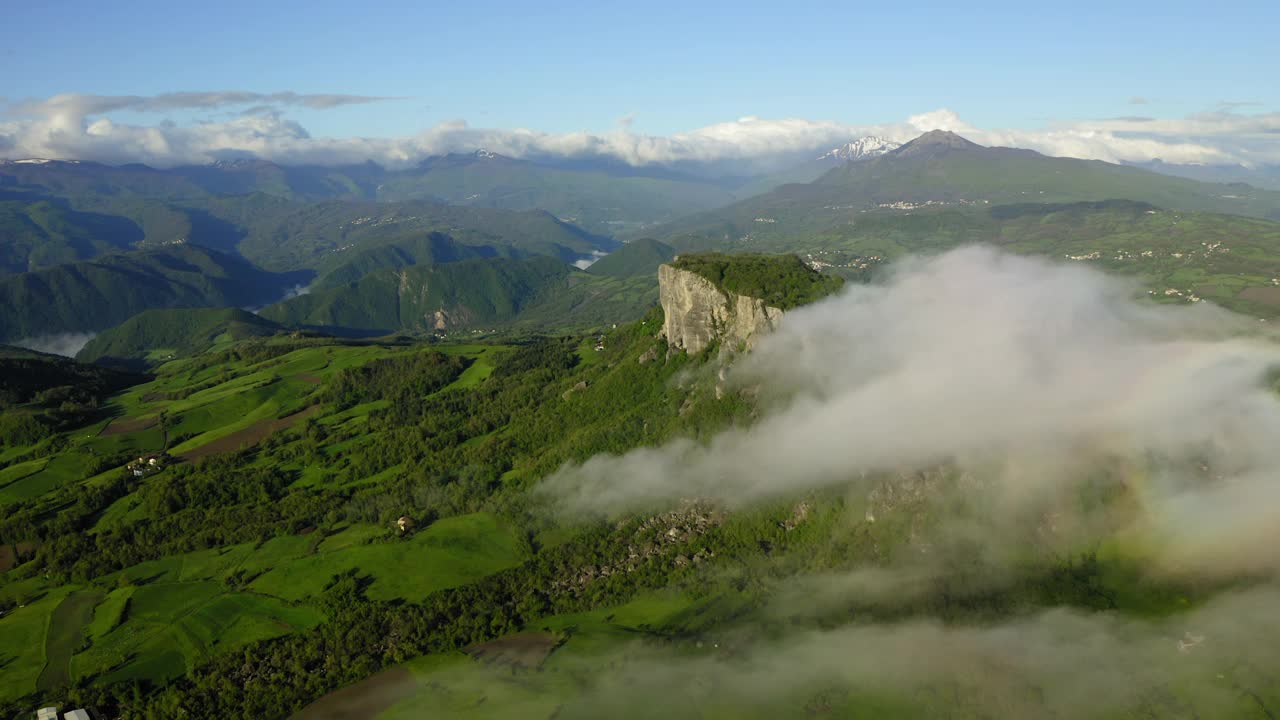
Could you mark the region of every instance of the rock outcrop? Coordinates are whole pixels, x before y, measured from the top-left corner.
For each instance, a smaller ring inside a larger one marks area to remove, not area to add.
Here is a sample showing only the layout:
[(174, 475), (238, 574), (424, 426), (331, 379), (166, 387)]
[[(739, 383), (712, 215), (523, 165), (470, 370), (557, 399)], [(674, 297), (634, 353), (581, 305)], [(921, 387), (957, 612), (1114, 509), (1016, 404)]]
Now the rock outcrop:
[(772, 331), (779, 326), (783, 313), (781, 309), (767, 305), (760, 299), (726, 292), (698, 274), (663, 264), (659, 269), (660, 301), (664, 314), (663, 335), (672, 349), (682, 349), (692, 354), (699, 353), (714, 341), (719, 340), (724, 348), (736, 349), (740, 345), (750, 346), (758, 335)]

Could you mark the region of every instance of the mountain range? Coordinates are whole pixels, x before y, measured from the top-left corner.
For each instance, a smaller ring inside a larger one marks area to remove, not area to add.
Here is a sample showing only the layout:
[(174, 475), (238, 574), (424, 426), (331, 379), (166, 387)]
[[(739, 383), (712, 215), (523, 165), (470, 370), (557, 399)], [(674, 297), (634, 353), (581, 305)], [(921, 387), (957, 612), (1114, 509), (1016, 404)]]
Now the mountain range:
[[(517, 160), (487, 151), (433, 158), (407, 170), (388, 172), (375, 165), (286, 168), (250, 159), (166, 170), (74, 162), (8, 162), (0, 169), (0, 272), (13, 309), (37, 302), (39, 312), (10, 311), (0, 322), (0, 339), (17, 340), (39, 333), (100, 332), (146, 309), (256, 307), (307, 288), (312, 292), (264, 311), (274, 322), (362, 334), (401, 331), (435, 332), (520, 325), (548, 329), (611, 321), (607, 309), (629, 318), (653, 301), (657, 266), (686, 250), (798, 252), (816, 266), (852, 279), (866, 278), (891, 257), (972, 242), (993, 242), (1026, 252), (1085, 257), (1105, 247), (1118, 254), (1169, 253), (1163, 262), (1098, 260), (1187, 296), (1204, 297), (1266, 317), (1280, 307), (1264, 285), (1280, 274), (1269, 249), (1275, 225), (1254, 219), (1280, 218), (1280, 193), (1248, 186), (1213, 184), (1107, 163), (1047, 157), (1028, 150), (981, 147), (953, 133), (934, 130), (902, 146), (880, 137), (862, 138), (819, 154), (789, 171), (811, 181), (789, 183), (733, 203), (732, 198), (762, 180), (717, 180), (663, 170)], [(608, 211), (612, 195), (644, 210), (645, 221), (603, 235), (558, 216), (570, 206)], [(1250, 249), (1249, 262), (1190, 252), (1197, 238)], [(1200, 274), (1177, 273), (1174, 252)], [(190, 277), (185, 266), (209, 268), (208, 277)], [(174, 264), (173, 251), (199, 257)], [(655, 226), (655, 219), (691, 213)], [(594, 261), (589, 273), (570, 270)]]
[(797, 239), (857, 220), (869, 213), (905, 213), (1028, 202), (1055, 203), (1124, 199), (1146, 202), (1169, 210), (1202, 211), (1280, 220), (1280, 192), (1200, 182), (1107, 163), (1045, 156), (1029, 150), (982, 147), (948, 131), (932, 131), (879, 156), (833, 167), (812, 183), (790, 184), (719, 209), (708, 211), (651, 230), (651, 235), (678, 247), (749, 247), (763, 238)]

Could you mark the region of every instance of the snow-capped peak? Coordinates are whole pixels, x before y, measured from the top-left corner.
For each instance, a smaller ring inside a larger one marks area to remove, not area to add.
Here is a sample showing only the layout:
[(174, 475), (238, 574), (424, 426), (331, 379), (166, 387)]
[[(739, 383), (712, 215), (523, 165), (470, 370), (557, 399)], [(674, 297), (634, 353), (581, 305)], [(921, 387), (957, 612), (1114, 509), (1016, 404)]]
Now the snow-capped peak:
[(819, 157), (820, 160), (827, 159), (845, 161), (854, 161), (866, 159), (882, 155), (898, 148), (901, 144), (890, 141), (878, 136), (868, 136), (853, 141), (845, 145), (833, 149)]
[(476, 150), (474, 154), (477, 159), (492, 159), (497, 157), (497, 155), (483, 148), (479, 148), (481, 149)]

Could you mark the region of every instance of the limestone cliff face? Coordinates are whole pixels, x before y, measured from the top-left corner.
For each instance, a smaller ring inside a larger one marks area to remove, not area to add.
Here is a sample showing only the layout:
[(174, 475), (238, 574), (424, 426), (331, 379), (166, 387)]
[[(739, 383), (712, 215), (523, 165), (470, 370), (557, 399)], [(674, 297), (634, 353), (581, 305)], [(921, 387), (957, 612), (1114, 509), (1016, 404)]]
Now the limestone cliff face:
[(692, 354), (700, 352), (714, 340), (719, 339), (725, 348), (733, 349), (742, 344), (750, 346), (758, 335), (769, 332), (779, 326), (783, 313), (781, 309), (768, 306), (760, 299), (724, 292), (699, 275), (664, 264), (659, 268), (660, 302), (665, 316), (663, 334), (671, 348), (685, 350)]

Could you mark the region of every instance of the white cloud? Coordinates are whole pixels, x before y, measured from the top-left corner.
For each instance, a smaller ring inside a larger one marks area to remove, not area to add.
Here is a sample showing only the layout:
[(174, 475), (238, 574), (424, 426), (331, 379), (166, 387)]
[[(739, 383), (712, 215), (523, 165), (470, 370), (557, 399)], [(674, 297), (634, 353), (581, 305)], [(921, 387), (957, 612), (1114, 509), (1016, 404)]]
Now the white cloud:
[[(767, 119), (750, 116), (665, 136), (636, 133), (627, 117), (610, 131), (551, 133), (528, 129), (475, 128), (460, 120), (446, 121), (405, 138), (316, 137), (280, 113), (286, 106), (319, 109), (390, 99), (358, 95), (224, 92), (181, 92), (150, 96), (61, 95), (10, 105), (0, 126), (0, 158), (36, 157), (146, 163), (158, 166), (204, 163), (229, 156), (250, 154), (283, 163), (343, 164), (372, 160), (394, 168), (412, 164), (428, 156), (486, 148), (508, 156), (526, 158), (609, 158), (633, 165), (738, 164), (734, 169), (767, 169), (801, 159), (865, 135), (877, 135), (902, 143), (927, 130), (942, 129), (960, 133), (981, 144), (1023, 147), (1049, 154), (1112, 161), (1145, 161), (1157, 158), (1176, 163), (1280, 163), (1280, 113), (1246, 115), (1222, 110), (1178, 119), (1125, 118), (1062, 122), (1043, 129), (983, 129), (968, 123), (945, 107), (912, 116), (901, 122), (863, 124), (797, 118)], [(239, 117), (215, 122), (128, 124), (109, 119), (110, 113), (216, 109), (243, 106)]]
[(11, 345), (49, 354), (73, 357), (91, 340), (95, 337), (96, 333), (63, 333), (57, 334), (28, 337), (12, 341)]
[(841, 296), (789, 313), (780, 331), (762, 340), (729, 377), (785, 398), (750, 428), (728, 430), (704, 444), (683, 441), (567, 466), (546, 482), (561, 506), (609, 510), (634, 508), (682, 497), (711, 497), (732, 504), (851, 483), (858, 487), (869, 473), (895, 473), (949, 463), (990, 476), (1020, 513), (1066, 491), (1082, 476), (1126, 458), (1158, 459), (1136, 498), (1144, 507), (1144, 530), (1182, 567), (1280, 568), (1270, 550), (1280, 538), (1280, 400), (1264, 384), (1269, 370), (1280, 365), (1280, 345), (1246, 337), (1256, 323), (1211, 306), (1174, 307), (1137, 304), (1131, 284), (1075, 265), (1059, 265), (972, 246), (930, 259), (906, 261), (885, 285), (851, 287)]
[(572, 263), (578, 269), (586, 270), (601, 258), (608, 254), (600, 251), (592, 251), (592, 253), (587, 257), (579, 259)]

